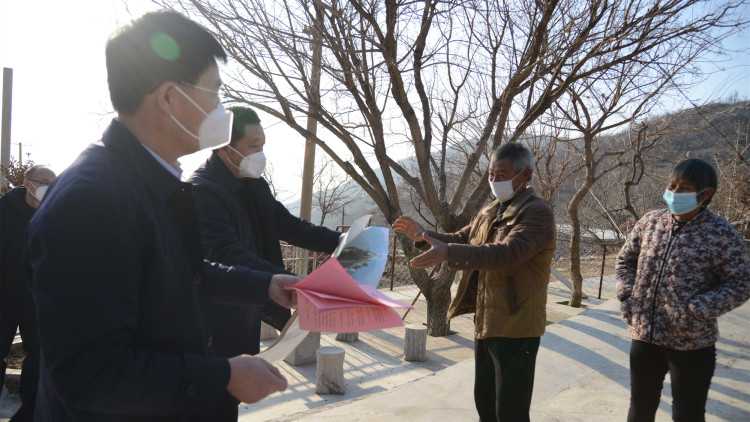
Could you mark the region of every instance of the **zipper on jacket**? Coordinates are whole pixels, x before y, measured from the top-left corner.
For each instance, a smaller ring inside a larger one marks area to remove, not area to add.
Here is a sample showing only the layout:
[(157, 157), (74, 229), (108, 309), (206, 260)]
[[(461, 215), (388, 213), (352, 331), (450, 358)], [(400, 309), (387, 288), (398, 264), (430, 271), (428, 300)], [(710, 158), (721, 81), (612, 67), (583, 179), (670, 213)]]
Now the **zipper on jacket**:
[(671, 253), (674, 240), (681, 229), (685, 227), (689, 222), (675, 227), (675, 223), (673, 219), (666, 251), (664, 254), (654, 289), (653, 296), (651, 314), (651, 323), (649, 337), (649, 343), (653, 343), (655, 320), (655, 315), (657, 300), (657, 295), (660, 284), (663, 278), (663, 274), (668, 260)]

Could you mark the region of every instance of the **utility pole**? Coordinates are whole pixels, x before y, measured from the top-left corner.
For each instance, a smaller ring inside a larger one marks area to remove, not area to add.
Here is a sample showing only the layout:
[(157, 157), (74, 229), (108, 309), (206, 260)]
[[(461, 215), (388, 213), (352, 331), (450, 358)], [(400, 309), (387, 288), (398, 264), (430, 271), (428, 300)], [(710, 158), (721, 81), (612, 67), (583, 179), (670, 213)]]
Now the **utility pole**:
[(2, 110), (2, 115), (0, 129), (0, 165), (3, 170), (0, 175), (0, 191), (6, 191), (8, 187), (8, 181), (5, 177), (4, 170), (8, 168), (10, 163), (11, 120), (12, 100), (12, 90), (13, 68), (3, 68)]
[(23, 163), (23, 145), (20, 141), (18, 144), (18, 157), (19, 165), (22, 165)]
[[(300, 218), (309, 222), (311, 218), (312, 206), (312, 197), (315, 157), (315, 145), (314, 141), (317, 131), (317, 122), (316, 118), (320, 107), (320, 77), (321, 71), (322, 39), (321, 30), (323, 23), (323, 12), (320, 0), (314, 0), (314, 6), (316, 15), (314, 24), (305, 31), (312, 35), (312, 49), (313, 53), (310, 86), (308, 94), (310, 101), (307, 123), (307, 128), (309, 135), (306, 141), (303, 170), (303, 177), (300, 210)], [(315, 362), (320, 344), (320, 333), (310, 332), (305, 339), (285, 360), (288, 364), (295, 366), (303, 365)], [(297, 249), (299, 255), (296, 261), (298, 265), (297, 270), (297, 275), (306, 275), (308, 271), (309, 254), (306, 250)]]
[[(308, 95), (309, 101), (309, 108), (307, 122), (307, 130), (309, 134), (305, 146), (302, 187), (300, 209), (300, 218), (306, 221), (311, 220), (315, 155), (316, 144), (315, 139), (317, 132), (317, 121), (316, 117), (319, 113), (320, 107), (320, 85), (322, 50), (322, 37), (321, 30), (323, 23), (323, 13), (321, 1), (315, 0), (314, 4), (316, 16), (314, 24), (306, 29), (312, 37), (311, 47), (313, 53), (311, 75)], [(299, 260), (301, 267), (301, 274), (307, 274), (309, 255), (305, 250)]]

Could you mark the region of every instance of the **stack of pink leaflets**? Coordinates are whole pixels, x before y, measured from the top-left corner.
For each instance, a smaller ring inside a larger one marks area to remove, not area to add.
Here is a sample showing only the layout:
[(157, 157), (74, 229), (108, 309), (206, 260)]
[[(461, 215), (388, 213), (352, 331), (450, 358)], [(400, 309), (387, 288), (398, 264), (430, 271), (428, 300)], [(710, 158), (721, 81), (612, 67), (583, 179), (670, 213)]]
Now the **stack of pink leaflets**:
[(317, 332), (335, 332), (339, 333), (360, 332), (396, 327), (404, 324), (395, 309), (409, 308), (409, 306), (391, 299), (373, 287), (362, 285), (355, 281), (335, 258), (331, 258), (300, 282), (292, 287), (297, 293), (297, 311), (301, 330)]

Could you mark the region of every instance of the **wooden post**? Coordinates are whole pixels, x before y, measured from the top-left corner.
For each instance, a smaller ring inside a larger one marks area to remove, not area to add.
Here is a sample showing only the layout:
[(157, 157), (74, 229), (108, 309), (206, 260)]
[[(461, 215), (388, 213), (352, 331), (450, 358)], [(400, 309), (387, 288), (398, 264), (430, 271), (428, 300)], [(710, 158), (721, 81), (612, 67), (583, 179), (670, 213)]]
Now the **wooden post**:
[[(310, 85), (308, 94), (310, 99), (307, 121), (307, 130), (309, 135), (306, 140), (303, 167), (303, 176), (300, 206), (300, 218), (306, 221), (311, 221), (313, 185), (315, 161), (315, 140), (317, 132), (317, 121), (316, 117), (320, 108), (320, 83), (322, 52), (321, 30), (323, 23), (323, 12), (320, 0), (315, 0), (316, 18), (313, 26), (308, 28), (312, 36), (312, 53), (313, 51)], [(307, 337), (293, 353), (284, 360), (288, 363), (297, 366), (314, 362), (316, 352), (320, 346), (320, 333), (310, 333)], [(300, 249), (297, 274), (301, 276), (307, 275), (309, 256), (308, 251)]]
[(405, 329), (404, 352), (406, 361), (418, 362), (422, 362), (426, 361), (426, 353), (427, 327), (415, 324), (406, 326)]
[(357, 341), (358, 341), (358, 333), (354, 332), (356, 333), (338, 333), (336, 336), (336, 340), (339, 341), (347, 343), (353, 343)]
[[(13, 68), (3, 68), (3, 76), (2, 81), (3, 85), (2, 92), (2, 114), (0, 126), (0, 167), (7, 169), (10, 163), (11, 133), (12, 92), (13, 84)], [(9, 181), (4, 177), (4, 172), (0, 172), (0, 192), (6, 191)]]
[(396, 238), (394, 235), (394, 240), (392, 254), (391, 256), (392, 260), (391, 265), (391, 275), (390, 286), (390, 290), (393, 291), (394, 285), (395, 269), (395, 265), (397, 249), (397, 243)]
[(299, 276), (303, 277), (308, 274), (307, 270), (308, 260), (309, 258), (308, 251), (302, 248), (294, 247), (295, 265), (295, 273)]
[(320, 347), (320, 332), (310, 332), (306, 338), (302, 342), (284, 361), (293, 366), (300, 366), (312, 363), (314, 363), (316, 359), (316, 353)]
[(337, 347), (323, 347), (318, 350), (317, 357), (316, 380), (316, 393), (321, 395), (330, 394), (334, 394), (341, 395), (345, 393), (345, 381), (343, 368), (345, 357), (345, 351)]
[[(316, 147), (315, 140), (317, 133), (317, 115), (320, 110), (320, 84), (322, 51), (321, 28), (323, 24), (323, 14), (320, 0), (315, 0), (316, 17), (313, 25), (307, 28), (307, 32), (311, 32), (312, 66), (308, 96), (310, 100), (307, 119), (307, 130), (310, 136), (306, 139), (303, 165), (303, 176), (300, 206), (300, 218), (306, 221), (311, 221), (312, 203), (315, 161), (315, 151)], [(309, 256), (306, 250), (302, 254), (301, 268), (307, 269)], [(308, 274), (306, 270), (302, 275)]]
[(407, 309), (402, 317), (402, 321), (406, 321), (405, 320), (409, 313), (413, 308), (416, 303), (421, 296), (422, 294), (421, 288), (411, 303), (411, 306)]
[(599, 287), (598, 292), (598, 299), (601, 299), (602, 288), (604, 272), (606, 261), (607, 250), (607, 246), (604, 244), (602, 244), (603, 252), (602, 257), (602, 261), (600, 279)]

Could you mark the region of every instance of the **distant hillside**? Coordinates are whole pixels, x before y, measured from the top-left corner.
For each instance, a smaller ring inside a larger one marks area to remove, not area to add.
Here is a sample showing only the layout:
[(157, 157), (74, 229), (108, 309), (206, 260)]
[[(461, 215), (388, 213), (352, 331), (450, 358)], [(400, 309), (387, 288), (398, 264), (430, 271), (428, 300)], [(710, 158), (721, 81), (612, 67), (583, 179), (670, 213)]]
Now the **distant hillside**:
[(671, 132), (666, 135), (665, 141), (660, 144), (658, 150), (664, 154), (662, 158), (671, 162), (680, 160), (689, 157), (713, 160), (715, 154), (726, 155), (729, 151), (726, 147), (726, 142), (736, 142), (744, 147), (748, 141), (748, 126), (750, 122), (750, 101), (733, 103), (715, 103), (704, 106), (697, 109), (691, 108), (657, 118), (652, 120), (659, 123), (666, 121)]

